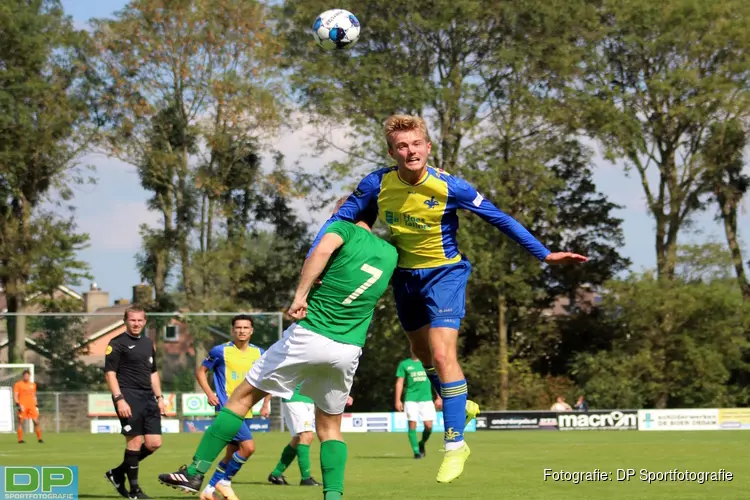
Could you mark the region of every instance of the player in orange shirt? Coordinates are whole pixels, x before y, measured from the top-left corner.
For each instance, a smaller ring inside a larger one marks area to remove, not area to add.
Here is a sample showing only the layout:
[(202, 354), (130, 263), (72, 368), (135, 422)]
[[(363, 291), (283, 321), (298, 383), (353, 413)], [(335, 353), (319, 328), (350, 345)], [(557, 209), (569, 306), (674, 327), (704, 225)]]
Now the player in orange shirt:
[(16, 405), (18, 422), (17, 428), (18, 440), (19, 443), (24, 443), (23, 436), (23, 424), (25, 420), (32, 419), (34, 423), (36, 433), (39, 443), (43, 443), (41, 432), (41, 428), (38, 420), (39, 414), (37, 406), (37, 399), (36, 394), (37, 388), (36, 383), (30, 381), (30, 373), (28, 369), (23, 372), (23, 379), (14, 385), (14, 401)]

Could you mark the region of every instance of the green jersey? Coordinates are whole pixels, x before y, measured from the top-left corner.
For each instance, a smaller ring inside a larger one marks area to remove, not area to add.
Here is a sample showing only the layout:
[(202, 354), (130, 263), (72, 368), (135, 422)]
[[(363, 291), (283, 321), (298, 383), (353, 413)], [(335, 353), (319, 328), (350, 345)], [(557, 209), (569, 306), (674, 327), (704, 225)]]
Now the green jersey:
[(420, 402), (432, 400), (432, 387), (421, 361), (409, 358), (402, 361), (398, 366), (396, 376), (400, 378), (404, 378), (405, 392), (404, 401), (409, 402)]
[(347, 221), (335, 221), (326, 228), (325, 234), (334, 233), (343, 238), (343, 244), (331, 258), (322, 277), (322, 283), (313, 287), (307, 299), (308, 307), (306, 317), (298, 322), (300, 326), (341, 343), (364, 346), (367, 332), (377, 302), (386, 290), (389, 281), (397, 265), (398, 255), (395, 247), (363, 228)]
[(288, 399), (282, 399), (282, 403), (286, 403), (301, 402), (305, 403), (314, 404), (314, 401), (310, 398), (306, 396), (300, 394), (301, 385), (303, 384), (298, 384), (296, 387), (292, 397)]

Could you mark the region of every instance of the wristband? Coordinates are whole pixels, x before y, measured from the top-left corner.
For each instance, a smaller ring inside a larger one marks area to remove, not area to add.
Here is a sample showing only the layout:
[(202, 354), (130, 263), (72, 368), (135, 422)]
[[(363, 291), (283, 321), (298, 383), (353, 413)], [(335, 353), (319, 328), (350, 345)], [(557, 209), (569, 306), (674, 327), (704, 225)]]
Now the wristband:
[(123, 400), (125, 399), (123, 395), (121, 394), (117, 394), (113, 396), (113, 403), (115, 403), (115, 404), (121, 400)]
[(156, 400), (163, 399), (163, 395), (157, 395), (159, 396), (155, 396), (155, 398)]

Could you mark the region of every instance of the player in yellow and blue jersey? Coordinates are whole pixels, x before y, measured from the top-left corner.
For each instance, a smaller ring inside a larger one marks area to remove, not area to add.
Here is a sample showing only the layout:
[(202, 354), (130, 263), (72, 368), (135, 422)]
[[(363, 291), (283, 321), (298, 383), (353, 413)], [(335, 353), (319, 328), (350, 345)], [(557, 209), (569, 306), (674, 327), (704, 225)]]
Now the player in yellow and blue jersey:
[[(252, 318), (248, 315), (238, 315), (232, 318), (232, 341), (213, 347), (202, 364), (196, 371), (196, 378), (207, 396), (209, 403), (219, 412), (255, 362), (262, 356), (265, 350), (250, 343), (253, 332)], [(208, 484), (201, 494), (200, 500), (212, 500), (215, 489), (228, 500), (238, 500), (231, 487), (231, 480), (255, 450), (254, 441), (249, 426), (249, 418), (253, 416), (251, 408), (244, 423), (231, 442), (227, 445), (225, 457), (218, 465)], [(270, 396), (265, 398), (261, 416), (268, 417)], [(210, 387), (207, 377), (208, 371), (213, 371), (215, 392)]]
[(397, 166), (374, 171), (365, 177), (346, 201), (324, 226), (313, 244), (313, 249), (326, 232), (329, 224), (342, 220), (353, 221), (363, 214), (375, 213), (388, 228), (399, 255), (398, 267), (393, 275), (392, 282), (399, 319), (410, 340), (412, 349), (422, 362), (433, 386), (443, 400), (445, 455), (437, 476), (437, 482), (448, 483), (459, 476), (470, 453), (463, 436), (465, 425), (479, 413), (479, 406), (467, 399), (467, 383), (457, 359), (457, 339), (461, 320), (465, 314), (465, 289), (472, 268), (470, 262), (459, 252), (456, 235), (458, 227), (457, 210), (465, 209), (475, 213), (511, 238), (539, 260), (551, 264), (585, 262), (587, 257), (567, 252), (552, 253), (519, 223), (493, 205), (464, 180), (427, 165), (431, 147), (425, 122), (422, 118), (396, 114), (385, 121), (385, 135), (389, 155), (396, 161)]

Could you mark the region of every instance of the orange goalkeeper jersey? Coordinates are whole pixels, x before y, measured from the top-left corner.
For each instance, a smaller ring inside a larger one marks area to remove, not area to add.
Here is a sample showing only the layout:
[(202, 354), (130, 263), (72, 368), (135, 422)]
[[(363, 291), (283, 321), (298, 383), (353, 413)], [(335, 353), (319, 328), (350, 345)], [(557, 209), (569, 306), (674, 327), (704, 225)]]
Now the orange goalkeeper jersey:
[(13, 392), (18, 394), (18, 401), (21, 406), (26, 408), (36, 407), (36, 395), (37, 387), (35, 382), (25, 382), (22, 380), (15, 383)]

